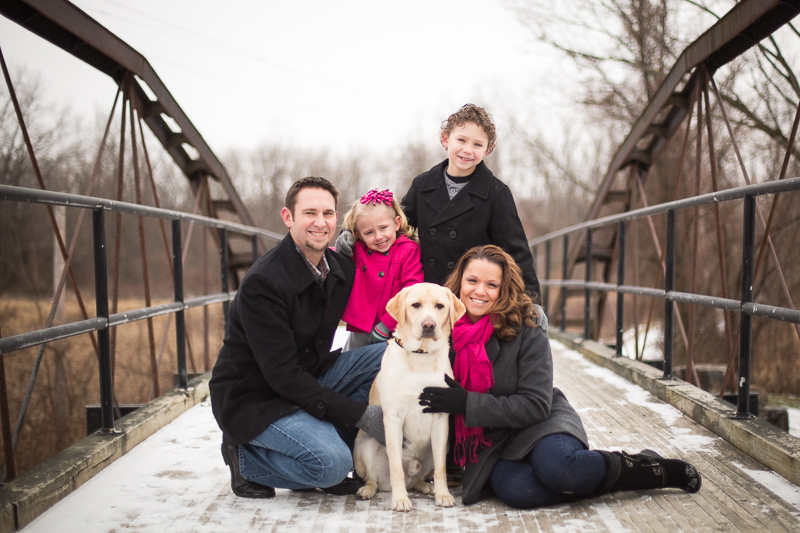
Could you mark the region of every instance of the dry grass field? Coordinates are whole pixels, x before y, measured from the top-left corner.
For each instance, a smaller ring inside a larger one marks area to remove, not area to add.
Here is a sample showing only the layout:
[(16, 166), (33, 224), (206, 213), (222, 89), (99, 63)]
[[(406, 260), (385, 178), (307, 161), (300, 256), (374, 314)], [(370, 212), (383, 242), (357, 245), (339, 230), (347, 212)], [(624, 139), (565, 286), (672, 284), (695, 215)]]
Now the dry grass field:
[[(86, 436), (86, 405), (99, 404), (99, 375), (98, 360), (89, 335), (85, 334), (47, 344), (15, 451), (17, 475), (28, 470)], [(117, 327), (112, 334), (112, 351), (114, 355), (114, 387), (118, 404), (142, 404), (154, 397), (147, 321), (143, 320)], [(187, 365), (189, 374), (209, 370), (205, 364), (213, 365), (222, 342), (222, 304), (216, 304), (208, 307), (209, 334), (204, 336), (203, 308), (187, 310)], [(49, 300), (16, 299), (4, 297), (0, 303), (0, 332), (6, 337), (39, 329), (45, 326), (51, 305)], [(4, 355), (12, 431), (16, 424), (33, 368), (40, 348), (34, 347)], [(173, 387), (173, 375), (177, 368), (174, 318), (170, 315), (153, 318), (155, 356), (158, 361), (158, 386), (162, 394)], [(82, 320), (80, 308), (71, 294), (57, 316), (54, 325)], [(119, 301), (119, 311), (136, 309), (145, 306), (140, 299)], [(86, 303), (90, 317), (94, 316), (94, 301)], [(204, 343), (207, 337), (208, 343), (206, 360)], [(166, 302), (152, 302), (156, 305)]]

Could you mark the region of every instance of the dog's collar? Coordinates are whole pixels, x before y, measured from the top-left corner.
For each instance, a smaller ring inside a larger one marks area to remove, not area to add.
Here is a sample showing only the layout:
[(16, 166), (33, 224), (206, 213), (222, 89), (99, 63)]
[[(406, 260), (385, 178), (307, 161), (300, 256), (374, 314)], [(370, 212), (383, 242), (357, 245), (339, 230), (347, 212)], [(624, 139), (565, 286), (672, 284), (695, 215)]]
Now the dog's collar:
[[(393, 336), (392, 339), (396, 342), (398, 346), (403, 347), (402, 341), (396, 337)], [(416, 353), (425, 354), (429, 352), (427, 352), (420, 349), (415, 350), (411, 351), (411, 353)]]

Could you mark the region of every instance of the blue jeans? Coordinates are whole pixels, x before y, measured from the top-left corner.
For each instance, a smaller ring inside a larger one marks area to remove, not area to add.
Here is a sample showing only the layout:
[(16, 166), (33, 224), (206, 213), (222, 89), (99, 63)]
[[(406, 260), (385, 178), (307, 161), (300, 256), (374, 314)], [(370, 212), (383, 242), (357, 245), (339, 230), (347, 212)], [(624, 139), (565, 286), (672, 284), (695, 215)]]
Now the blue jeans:
[[(299, 489), (333, 486), (343, 480), (353, 467), (352, 451), (332, 423), (315, 418), (301, 409), (277, 420), (248, 444), (238, 447), (240, 469), (243, 477), (252, 482), (276, 488)], [(367, 403), (371, 386), (378, 372), (386, 344), (380, 343), (342, 353), (332, 367), (318, 380), (320, 384), (353, 399)]]
[(572, 495), (585, 495), (594, 492), (606, 477), (606, 467), (604, 459), (599, 453), (587, 450), (581, 441), (567, 434), (560, 433), (547, 436), (538, 442), (526, 459), (519, 461), (499, 460), (493, 469), (490, 480), (491, 486), (496, 495), (508, 506), (525, 509), (558, 504), (573, 499)]

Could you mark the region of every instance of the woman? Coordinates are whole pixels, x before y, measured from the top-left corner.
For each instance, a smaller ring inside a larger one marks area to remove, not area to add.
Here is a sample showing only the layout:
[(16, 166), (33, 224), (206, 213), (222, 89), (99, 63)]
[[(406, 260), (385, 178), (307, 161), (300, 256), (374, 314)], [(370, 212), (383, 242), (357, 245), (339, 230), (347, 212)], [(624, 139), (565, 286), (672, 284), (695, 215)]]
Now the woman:
[(664, 459), (649, 449), (633, 456), (623, 452), (590, 451), (582, 422), (561, 391), (553, 386), (552, 362), (548, 338), (540, 328), (534, 326), (532, 302), (525, 292), (520, 269), (509, 255), (495, 245), (470, 248), (445, 283), (466, 305), (466, 314), (455, 324), (453, 332), (455, 381), (447, 378), (448, 388), (427, 387), (420, 396), (420, 404), (426, 407), (423, 412), (447, 412), (455, 415), (455, 452), (457, 464), (466, 465), (462, 481), (464, 505), (472, 504), (489, 494), (489, 488), (508, 506), (528, 508), (557, 504), (587, 495), (594, 496), (614, 491), (675, 487), (694, 493), (700, 489), (701, 477), (693, 466), (683, 461)]

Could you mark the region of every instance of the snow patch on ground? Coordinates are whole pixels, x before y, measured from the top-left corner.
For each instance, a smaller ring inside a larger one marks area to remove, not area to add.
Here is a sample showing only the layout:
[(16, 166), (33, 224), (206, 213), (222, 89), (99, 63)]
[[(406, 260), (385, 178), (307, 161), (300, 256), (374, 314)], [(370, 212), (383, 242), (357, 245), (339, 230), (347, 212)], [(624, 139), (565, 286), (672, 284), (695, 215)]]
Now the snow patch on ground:
[(671, 429), (672, 437), (669, 441), (671, 445), (685, 452), (702, 452), (712, 454), (719, 453), (713, 445), (722, 439), (718, 437), (713, 437), (691, 434), (691, 429), (687, 428), (672, 427)]
[[(190, 409), (105, 469), (26, 527), (25, 533), (77, 532), (86, 533), (131, 530), (139, 532), (182, 532), (209, 533), (274, 530), (304, 533), (310, 531), (345, 531), (352, 533), (390, 529), (396, 524), (410, 518), (390, 510), (390, 493), (381, 493), (372, 501), (325, 495), (320, 493), (300, 494), (279, 488), (274, 498), (266, 500), (249, 500), (235, 497), (230, 490), (230, 474), (220, 455), (221, 433), (214, 420), (209, 403), (205, 402)], [(421, 527), (419, 531), (458, 531), (460, 527), (478, 532), (488, 531), (491, 525), (480, 516), (466, 514), (462, 505), (449, 509), (437, 509), (432, 497), (410, 493), (415, 510), (435, 517), (429, 528)], [(325, 513), (316, 512), (323, 498)]]
[(609, 370), (598, 366), (584, 358), (580, 353), (569, 349), (562, 343), (551, 339), (551, 349), (561, 357), (580, 363), (584, 372), (622, 391), (622, 395), (618, 401), (621, 405), (627, 403), (647, 408), (659, 416), (669, 428), (672, 435), (669, 443), (679, 449), (686, 452), (692, 451), (696, 452), (717, 453), (713, 445), (720, 438), (692, 434), (689, 428), (676, 427), (675, 423), (684, 416), (680, 411), (673, 406), (660, 401), (644, 389)]
[(569, 349), (560, 342), (551, 340), (551, 349), (558, 352), (559, 356), (563, 357), (582, 363), (583, 369), (587, 374), (623, 391), (623, 396), (620, 400), (649, 409), (659, 415), (667, 426), (673, 426), (676, 421), (683, 417), (682, 413), (672, 406), (656, 400), (649, 392), (634, 384), (610, 370), (598, 366), (585, 359), (581, 354)]
[(789, 421), (789, 432), (792, 436), (800, 438), (800, 409), (792, 408), (787, 408), (788, 415)]
[[(644, 347), (642, 359), (647, 361), (652, 360), (663, 360), (664, 333), (660, 325), (655, 325), (650, 327), (648, 332), (644, 331), (644, 328), (640, 329), (638, 337), (638, 345), (640, 350)], [(622, 354), (632, 359), (636, 359), (636, 347), (637, 347), (635, 330), (632, 328), (623, 333), (623, 343)]]
[(792, 514), (800, 519), (800, 487), (793, 484), (781, 476), (771, 471), (755, 470), (746, 469), (742, 464), (735, 463), (730, 463), (745, 473), (758, 483), (762, 485), (796, 509)]

